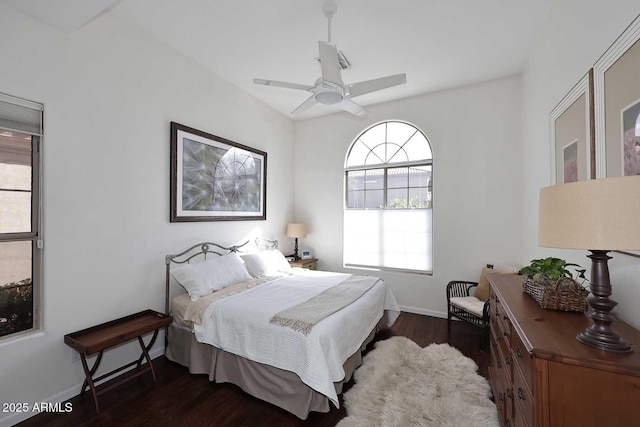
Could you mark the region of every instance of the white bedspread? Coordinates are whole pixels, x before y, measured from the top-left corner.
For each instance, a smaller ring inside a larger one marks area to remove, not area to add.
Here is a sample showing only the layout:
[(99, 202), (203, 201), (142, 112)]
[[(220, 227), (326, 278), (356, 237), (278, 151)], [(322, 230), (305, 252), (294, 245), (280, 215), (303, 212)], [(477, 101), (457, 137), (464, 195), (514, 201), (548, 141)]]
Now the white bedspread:
[(351, 275), (347, 274), (304, 270), (214, 302), (206, 310), (201, 325), (194, 325), (196, 339), (242, 357), (296, 373), (305, 384), (328, 397), (339, 408), (339, 402), (333, 383), (344, 379), (343, 363), (356, 352), (386, 310), (389, 312), (389, 326), (391, 326), (400, 313), (396, 300), (385, 282), (375, 277), (370, 278), (377, 283), (355, 302), (319, 322), (308, 335), (281, 326), (270, 324), (269, 320), (275, 313), (305, 301), (326, 289), (347, 279)]

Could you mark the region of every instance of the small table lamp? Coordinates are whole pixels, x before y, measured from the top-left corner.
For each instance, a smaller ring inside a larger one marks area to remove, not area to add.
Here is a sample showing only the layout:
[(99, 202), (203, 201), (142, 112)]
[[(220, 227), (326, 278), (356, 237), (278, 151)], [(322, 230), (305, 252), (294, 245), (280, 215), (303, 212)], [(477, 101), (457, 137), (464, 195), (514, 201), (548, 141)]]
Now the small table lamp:
[(286, 230), (287, 237), (295, 238), (295, 249), (294, 256), (297, 261), (301, 258), (298, 255), (298, 238), (303, 238), (307, 236), (307, 229), (306, 225), (298, 223), (289, 223), (287, 226), (287, 232)]
[(640, 221), (637, 216), (640, 211), (640, 175), (582, 181), (543, 188), (540, 192), (539, 223), (539, 245), (546, 247), (589, 250), (592, 254), (587, 256), (592, 260), (590, 294), (587, 299), (590, 307), (589, 316), (593, 322), (585, 331), (579, 333), (576, 337), (578, 341), (605, 351), (623, 353), (632, 352), (631, 346), (618, 336), (610, 327), (614, 320), (609, 312), (618, 304), (609, 298), (612, 292), (607, 261), (612, 258), (606, 254), (612, 250), (640, 250)]

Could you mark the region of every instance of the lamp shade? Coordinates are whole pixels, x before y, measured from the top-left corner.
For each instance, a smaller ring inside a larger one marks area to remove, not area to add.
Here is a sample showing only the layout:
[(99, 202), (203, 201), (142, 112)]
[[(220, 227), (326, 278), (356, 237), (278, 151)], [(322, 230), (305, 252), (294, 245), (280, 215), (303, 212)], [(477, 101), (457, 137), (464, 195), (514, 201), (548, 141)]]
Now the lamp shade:
[(287, 229), (286, 233), (287, 237), (294, 238), (303, 238), (307, 236), (307, 228), (305, 224), (295, 223), (290, 223), (287, 225)]
[(582, 181), (542, 188), (540, 194), (538, 242), (540, 246), (559, 248), (595, 250), (636, 250), (640, 248), (640, 176), (626, 176)]

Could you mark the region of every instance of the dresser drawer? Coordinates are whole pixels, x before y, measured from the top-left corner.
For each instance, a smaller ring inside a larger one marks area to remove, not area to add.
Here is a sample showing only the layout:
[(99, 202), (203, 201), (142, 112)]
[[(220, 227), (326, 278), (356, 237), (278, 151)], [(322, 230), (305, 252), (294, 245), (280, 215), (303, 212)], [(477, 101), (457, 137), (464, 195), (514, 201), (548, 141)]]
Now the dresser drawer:
[(503, 335), (507, 341), (508, 342), (510, 342), (511, 330), (511, 323), (508, 317), (505, 315), (503, 309), (502, 311), (502, 306), (500, 306), (501, 310), (500, 311), (501, 318), (498, 318), (497, 320), (503, 334)]
[(499, 301), (497, 295), (491, 290), (490, 289), (489, 300), (490, 312), (490, 316), (494, 317), (496, 314), (498, 309), (498, 305)]
[(491, 359), (489, 363), (490, 363), (490, 367), (494, 368), (495, 373), (499, 373), (501, 375), (505, 375), (502, 371), (504, 366), (499, 354), (499, 348), (497, 342), (491, 336), (490, 349), (490, 355)]
[(517, 333), (513, 333), (511, 337), (511, 345), (514, 362), (514, 366), (517, 366), (521, 373), (528, 390), (532, 395), (534, 391), (533, 388), (533, 357), (526, 349), (521, 338)]
[(491, 356), (496, 367), (498, 371), (502, 377), (502, 381), (508, 384), (511, 384), (511, 358), (509, 354), (509, 350), (506, 344), (504, 339), (499, 338), (491, 343)]
[(518, 412), (517, 406), (519, 410), (528, 425), (533, 425), (534, 413), (534, 403), (527, 385), (520, 372), (516, 369), (514, 373), (513, 389), (514, 399), (516, 402), (516, 412)]
[(507, 418), (507, 409), (506, 404), (507, 400), (506, 393), (506, 388), (501, 375), (496, 365), (494, 365), (489, 367), (489, 374), (494, 400), (496, 407), (500, 420), (500, 425), (505, 426)]
[(511, 426), (516, 427), (533, 427), (533, 425), (530, 426), (526, 421), (521, 411), (518, 410), (513, 414)]
[(502, 367), (506, 379), (511, 384), (512, 376), (512, 364), (513, 364), (511, 352), (508, 343), (504, 338), (501, 337), (497, 339), (497, 347), (498, 351), (495, 355), (499, 358), (499, 362)]
[(497, 318), (492, 314), (489, 321), (490, 323), (490, 334), (493, 339), (497, 342), (498, 340), (503, 339), (503, 334), (498, 324)]
[(511, 332), (511, 325), (507, 315), (505, 314), (504, 309), (500, 300), (496, 298), (495, 309), (494, 311), (497, 325), (502, 335), (509, 341), (508, 337), (510, 336)]

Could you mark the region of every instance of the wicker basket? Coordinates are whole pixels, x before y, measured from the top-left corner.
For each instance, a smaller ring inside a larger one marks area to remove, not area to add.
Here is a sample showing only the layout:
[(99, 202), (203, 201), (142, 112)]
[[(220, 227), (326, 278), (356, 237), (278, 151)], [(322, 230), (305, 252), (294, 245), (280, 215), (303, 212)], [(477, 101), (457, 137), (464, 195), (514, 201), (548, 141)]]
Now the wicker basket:
[(546, 284), (537, 282), (524, 275), (522, 284), (524, 292), (530, 295), (543, 309), (584, 312), (587, 308), (587, 302), (586, 297), (590, 292), (581, 287), (573, 280), (569, 278), (560, 279), (556, 284)]

